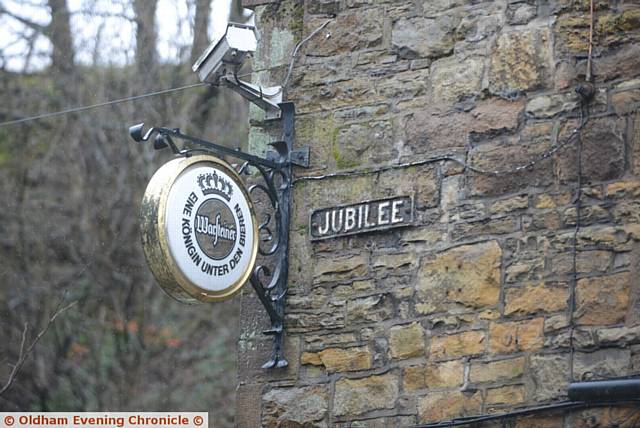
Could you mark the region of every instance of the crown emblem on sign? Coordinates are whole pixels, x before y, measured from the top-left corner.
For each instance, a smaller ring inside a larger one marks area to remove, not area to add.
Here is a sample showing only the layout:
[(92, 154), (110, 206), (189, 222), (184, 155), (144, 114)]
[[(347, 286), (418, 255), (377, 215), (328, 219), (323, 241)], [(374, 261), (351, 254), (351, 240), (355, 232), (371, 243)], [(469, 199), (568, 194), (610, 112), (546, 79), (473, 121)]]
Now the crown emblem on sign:
[(225, 200), (230, 201), (233, 190), (231, 183), (226, 179), (218, 175), (215, 171), (212, 173), (200, 174), (197, 179), (197, 181), (204, 195), (216, 194), (224, 198)]

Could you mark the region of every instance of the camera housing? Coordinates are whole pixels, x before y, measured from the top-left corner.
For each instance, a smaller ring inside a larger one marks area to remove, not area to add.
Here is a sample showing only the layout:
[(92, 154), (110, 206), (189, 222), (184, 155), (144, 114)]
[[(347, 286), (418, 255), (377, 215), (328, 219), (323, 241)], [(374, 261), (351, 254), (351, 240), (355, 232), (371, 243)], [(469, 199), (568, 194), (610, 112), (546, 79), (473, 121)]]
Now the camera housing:
[(224, 35), (218, 39), (213, 41), (192, 67), (193, 71), (197, 73), (201, 81), (210, 83), (216, 86), (222, 85), (228, 87), (265, 111), (266, 119), (275, 119), (280, 118), (281, 114), (279, 105), (282, 101), (282, 90), (281, 86), (271, 87), (264, 87), (239, 80), (237, 74), (248, 57), (257, 49), (258, 35), (254, 25), (233, 23), (228, 23), (227, 28)]
[(245, 24), (229, 23), (225, 32), (219, 39), (213, 41), (192, 67), (193, 71), (197, 73), (201, 81), (211, 83), (218, 86), (220, 79), (229, 73), (233, 74), (237, 73), (244, 62), (247, 55), (255, 52), (257, 45), (257, 34), (254, 26)]

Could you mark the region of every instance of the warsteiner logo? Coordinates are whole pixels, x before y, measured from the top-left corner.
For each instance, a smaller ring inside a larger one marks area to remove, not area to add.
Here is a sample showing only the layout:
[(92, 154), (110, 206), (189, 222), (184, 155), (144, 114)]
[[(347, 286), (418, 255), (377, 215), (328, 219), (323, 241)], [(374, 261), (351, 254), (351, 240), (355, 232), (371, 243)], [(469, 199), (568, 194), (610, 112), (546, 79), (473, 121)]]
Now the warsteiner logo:
[(205, 274), (215, 276), (221, 276), (226, 275), (234, 271), (246, 253), (246, 222), (239, 204), (233, 200), (234, 188), (231, 180), (214, 171), (198, 174), (196, 184), (200, 187), (201, 193), (191, 191), (183, 207), (182, 230), (183, 242), (188, 255), (194, 264)]
[(198, 209), (194, 221), (194, 230), (198, 244), (203, 252), (213, 260), (221, 260), (226, 258), (231, 252), (235, 245), (237, 237), (237, 231), (236, 220), (230, 208), (222, 201), (218, 199), (208, 199), (203, 202)]

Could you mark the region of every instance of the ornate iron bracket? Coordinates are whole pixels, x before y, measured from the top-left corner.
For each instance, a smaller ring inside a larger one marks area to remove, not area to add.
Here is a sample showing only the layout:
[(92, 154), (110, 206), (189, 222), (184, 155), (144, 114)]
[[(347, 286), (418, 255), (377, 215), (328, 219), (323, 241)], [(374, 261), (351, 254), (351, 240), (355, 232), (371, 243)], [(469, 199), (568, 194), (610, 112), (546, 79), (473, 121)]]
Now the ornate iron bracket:
[[(259, 253), (268, 263), (256, 265), (250, 277), (251, 284), (270, 319), (271, 327), (263, 332), (274, 337), (271, 358), (261, 367), (265, 368), (286, 367), (288, 363), (283, 354), (284, 322), (284, 310), (288, 284), (288, 264), (289, 234), (292, 199), (292, 165), (308, 168), (309, 162), (309, 148), (294, 150), (295, 112), (294, 104), (290, 102), (280, 103), (283, 134), (283, 140), (270, 143), (276, 152), (270, 152), (263, 158), (240, 151), (231, 149), (208, 141), (182, 134), (179, 129), (165, 128), (151, 128), (143, 134), (144, 124), (134, 125), (129, 130), (131, 137), (138, 142), (148, 141), (155, 134), (154, 147), (157, 151), (168, 147), (177, 155), (188, 156), (196, 152), (203, 152), (213, 153), (219, 156), (231, 156), (243, 161), (237, 168), (238, 174), (250, 174), (250, 167), (256, 168), (264, 183), (252, 184), (248, 190), (253, 200), (258, 192), (265, 194), (275, 215), (264, 213), (259, 226), (262, 244), (268, 245), (268, 249), (259, 245)], [(175, 144), (174, 139), (179, 139), (192, 144), (201, 148), (180, 148)], [(274, 234), (270, 227), (273, 218), (277, 230)]]

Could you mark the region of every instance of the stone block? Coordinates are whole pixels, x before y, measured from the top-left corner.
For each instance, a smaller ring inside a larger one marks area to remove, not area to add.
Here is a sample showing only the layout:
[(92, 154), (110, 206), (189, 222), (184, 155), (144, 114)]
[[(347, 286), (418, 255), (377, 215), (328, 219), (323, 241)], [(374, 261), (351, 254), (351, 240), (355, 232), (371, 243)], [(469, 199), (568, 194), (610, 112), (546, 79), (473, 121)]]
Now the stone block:
[[(548, 135), (530, 138), (524, 135), (519, 138), (511, 137), (501, 137), (471, 148), (469, 152), (469, 163), (475, 167), (487, 171), (505, 171), (527, 164), (532, 160), (550, 150), (551, 142)], [(518, 172), (514, 172), (507, 175), (497, 176), (472, 172), (467, 173), (469, 190), (469, 194), (473, 196), (497, 196), (520, 191), (533, 186), (540, 187), (549, 185), (553, 180), (553, 164), (548, 161), (543, 161), (530, 168)]]
[(508, 266), (505, 270), (505, 281), (508, 283), (523, 281), (531, 281), (540, 279), (544, 270), (544, 260), (541, 256), (537, 258), (529, 259), (518, 259), (513, 263)]
[(422, 4), (422, 10), (425, 16), (434, 16), (442, 12), (455, 8), (466, 5), (472, 3), (468, 0), (425, 0)]
[(460, 21), (460, 17), (455, 14), (447, 14), (434, 18), (415, 17), (411, 18), (403, 18), (397, 21), (393, 25), (391, 39), (393, 48), (397, 51), (401, 58), (426, 58), (441, 57), (450, 54), (453, 50), (455, 39), (455, 31)]
[[(419, 98), (425, 95), (428, 89), (428, 78), (430, 73), (429, 69), (418, 69), (394, 74), (390, 76), (380, 76), (375, 86), (375, 94), (382, 100), (388, 101), (390, 99), (402, 100), (410, 103)], [(368, 79), (368, 80), (371, 85), (371, 79)]]
[(305, 2), (306, 7), (306, 11), (310, 14), (333, 15), (337, 14), (341, 9), (339, 0), (317, 0), (315, 1)]
[(323, 112), (332, 112), (338, 109), (351, 107), (360, 104), (368, 104), (377, 105), (386, 100), (376, 92), (370, 81), (366, 79), (354, 79), (325, 84), (318, 86), (311, 83), (306, 87), (306, 79), (303, 78), (299, 85), (291, 87), (288, 92), (291, 98), (296, 100), (296, 113), (301, 114)]
[(629, 272), (624, 272), (608, 276), (589, 278), (585, 278), (578, 280), (576, 290), (576, 310), (575, 314), (576, 322), (581, 325), (607, 325), (619, 323), (624, 320), (629, 302), (629, 294), (631, 283), (631, 276)]
[(354, 347), (350, 348), (328, 348), (318, 352), (304, 352), (301, 357), (301, 364), (308, 364), (318, 366), (324, 366), (329, 373), (338, 372), (354, 371), (370, 369), (371, 365), (372, 355), (367, 347)]
[(515, 379), (520, 377), (523, 375), (525, 366), (525, 357), (518, 357), (510, 359), (485, 362), (472, 362), (469, 376), (469, 380), (474, 383), (481, 383), (503, 381)]
[(569, 370), (569, 355), (563, 354), (553, 354), (551, 355), (536, 355), (531, 357), (530, 367), (531, 375), (534, 387), (533, 394), (533, 398), (537, 400), (544, 400), (555, 399), (566, 396), (567, 385), (570, 377)]
[(298, 294), (294, 294), (293, 290), (287, 295), (287, 303), (288, 309), (293, 311), (314, 310), (322, 309), (327, 303), (329, 299), (328, 290), (325, 288), (316, 287), (308, 293)]
[[(586, 124), (581, 133), (582, 149), (582, 176), (583, 182), (611, 180), (622, 176), (625, 171), (625, 146), (626, 124), (624, 118), (607, 117), (591, 120)], [(565, 150), (557, 159), (557, 174), (560, 182), (575, 181), (577, 174), (577, 155), (575, 150)], [(576, 124), (572, 121), (560, 134), (558, 139), (563, 142)]]
[(620, 116), (636, 112), (636, 111), (640, 110), (640, 89), (631, 90), (618, 92), (611, 94), (611, 104), (615, 113)]
[(629, 349), (609, 348), (605, 348), (592, 352), (579, 352), (575, 354), (574, 371), (574, 378), (579, 379), (626, 376), (631, 368), (631, 352)]
[(562, 222), (560, 214), (554, 211), (550, 211), (530, 216), (522, 216), (522, 230), (525, 232), (552, 230), (559, 230), (562, 226)]
[(465, 147), (469, 141), (469, 135), (473, 125), (472, 116), (467, 113), (435, 108), (426, 107), (414, 110), (404, 118), (403, 128), (406, 135), (406, 147), (412, 155), (419, 154), (429, 155), (440, 150), (445, 150), (457, 147)]
[(394, 143), (394, 133), (392, 125), (390, 121), (370, 121), (365, 123), (358, 123), (347, 125), (338, 129), (331, 152), (337, 169), (346, 169), (358, 166), (364, 166), (368, 164), (374, 164), (387, 163), (397, 158), (398, 154), (397, 149)]
[(620, 181), (606, 185), (606, 192), (607, 198), (614, 199), (621, 199), (625, 198), (632, 199), (636, 199), (640, 198), (640, 180), (631, 180), (627, 181)]
[[(446, 14), (453, 14), (458, 13), (462, 15), (461, 23), (456, 30), (456, 44), (454, 52), (468, 54), (472, 52), (483, 53), (490, 49), (491, 45), (487, 42), (492, 39), (495, 34), (500, 32), (505, 26), (504, 12), (502, 6), (495, 3), (488, 2), (481, 7), (466, 7), (463, 9), (452, 10)], [(473, 3), (469, 1), (466, 3)]]
[(455, 333), (447, 335), (436, 336), (431, 338), (429, 349), (429, 357), (436, 360), (449, 359), (464, 356), (484, 354), (486, 345), (485, 340), (486, 336), (484, 331), (467, 331), (465, 332)]
[(328, 329), (337, 329), (345, 326), (345, 318), (344, 311), (329, 307), (321, 311), (311, 311), (307, 310), (302, 312), (285, 312), (285, 330), (291, 333), (306, 333)]
[(482, 401), (480, 392), (473, 392), (466, 393), (459, 391), (432, 393), (418, 400), (418, 414), (420, 423), (437, 422), (464, 416), (479, 414), (481, 409)]
[(391, 327), (389, 331), (389, 348), (392, 358), (399, 359), (403, 359), (420, 356), (425, 354), (424, 332), (422, 326), (418, 323), (413, 323), (408, 325)]
[(507, 22), (512, 25), (521, 25), (526, 24), (536, 17), (537, 13), (537, 9), (536, 5), (530, 4), (526, 2), (508, 3), (507, 10)]
[(503, 94), (511, 94), (523, 91), (530, 91), (551, 86), (550, 72), (553, 62), (550, 40), (551, 34), (548, 28), (528, 28), (503, 32), (498, 36), (497, 43), (491, 56), (489, 76), (489, 88), (492, 93)]
[(545, 193), (546, 194), (536, 195), (534, 198), (534, 208), (539, 209), (549, 209), (554, 208), (556, 207), (556, 203), (553, 197), (552, 196)]
[(617, 327), (605, 329), (598, 329), (596, 333), (600, 344), (605, 345), (615, 345), (624, 346), (640, 342), (640, 326), (634, 326), (632, 327)]
[(526, 351), (534, 351), (541, 348), (544, 343), (544, 318), (539, 317), (529, 320), (517, 321), (513, 322), (491, 323), (489, 333), (489, 348), (491, 353), (496, 354)]
[(382, 254), (374, 256), (372, 262), (372, 267), (375, 269), (385, 269), (396, 270), (400, 269), (405, 270), (409, 270), (417, 265), (417, 258), (415, 253), (402, 253), (398, 254)]
[(529, 199), (527, 195), (520, 195), (512, 197), (495, 202), (489, 206), (489, 210), (491, 214), (495, 214), (508, 213), (514, 211), (528, 208), (528, 201)]
[(366, 274), (368, 262), (368, 256), (360, 254), (355, 254), (338, 257), (317, 258), (314, 263), (314, 281), (319, 282), (326, 282), (347, 279), (355, 277), (360, 277)]
[(569, 427), (581, 428), (602, 427), (612, 428), (616, 426), (621, 427), (633, 427), (638, 424), (638, 417), (635, 408), (629, 405), (620, 404), (612, 407), (586, 409), (581, 411), (569, 413), (566, 417), (566, 426)]
[(627, 78), (637, 76), (640, 65), (640, 44), (637, 43), (624, 46), (604, 53), (598, 60), (593, 62), (593, 74), (597, 82), (606, 81), (621, 78)]
[(262, 424), (265, 426), (314, 426), (326, 417), (328, 410), (329, 397), (327, 385), (317, 385), (315, 386), (296, 388), (277, 388), (270, 390), (262, 396), (263, 406)]
[(505, 315), (514, 315), (512, 314), (524, 315), (540, 313), (550, 313), (566, 309), (568, 306), (568, 284), (543, 284), (530, 283), (519, 287), (508, 288), (505, 292), (505, 307), (504, 311)]
[(538, 119), (546, 119), (551, 118), (561, 113), (567, 113), (576, 109), (579, 105), (579, 96), (573, 92), (568, 92), (566, 93), (548, 95), (541, 95), (533, 98), (527, 103), (525, 111), (527, 116)]
[(507, 100), (498, 98), (479, 101), (470, 113), (474, 119), (470, 127), (471, 131), (476, 134), (489, 134), (494, 135), (499, 132), (513, 130), (518, 126), (521, 115), (524, 109), (524, 102), (521, 100)]
[(464, 364), (462, 360), (453, 360), (439, 363), (432, 363), (425, 365), (413, 366), (405, 368), (403, 372), (403, 388), (405, 392), (428, 388), (432, 389), (453, 388), (462, 385), (464, 376)]
[[(580, 248), (584, 248), (609, 249), (618, 251), (630, 249), (629, 240), (629, 233), (622, 228), (610, 226), (601, 226), (595, 226), (582, 228), (578, 234), (578, 244)], [(567, 245), (566, 247), (567, 251), (572, 240), (572, 235), (566, 235), (566, 241)]]
[[(581, 226), (584, 226), (596, 223), (603, 223), (609, 220), (611, 216), (607, 209), (608, 207), (606, 202), (603, 206), (599, 205), (593, 205), (583, 206), (580, 214)], [(575, 225), (577, 217), (577, 211), (575, 207), (566, 208), (562, 213), (564, 224), (568, 226)], [(620, 208), (624, 204), (620, 204), (616, 208)], [(614, 209), (613, 214), (615, 215), (616, 210)]]
[(636, 200), (631, 200), (629, 201), (619, 202), (614, 205), (610, 211), (610, 216), (608, 217), (612, 222), (617, 223), (621, 223), (625, 222), (630, 223), (640, 223), (640, 202)]
[(330, 346), (350, 344), (356, 342), (357, 340), (355, 333), (349, 332), (343, 333), (336, 333), (306, 334), (303, 338), (308, 347), (316, 349), (322, 349), (330, 347)]
[(477, 221), (456, 223), (453, 228), (451, 235), (454, 241), (484, 236), (498, 235), (516, 232), (519, 228), (518, 218), (514, 216), (502, 216), (504, 217), (490, 218)]
[[(363, 49), (379, 47), (383, 39), (383, 15), (382, 10), (374, 8), (366, 9), (346, 10), (338, 14), (334, 21), (326, 27), (324, 33), (331, 36), (326, 38), (321, 35), (308, 43), (305, 47), (306, 54), (314, 56), (329, 56), (344, 53), (351, 53)], [(325, 17), (313, 17), (305, 21), (305, 34), (309, 34), (327, 20)]]
[(347, 302), (347, 323), (350, 325), (371, 322), (379, 322), (391, 318), (393, 314), (393, 303), (389, 295), (383, 294), (354, 299)]
[(333, 400), (334, 412), (335, 416), (357, 415), (376, 410), (391, 409), (395, 407), (398, 396), (398, 375), (394, 372), (390, 372), (383, 375), (376, 375), (359, 379), (353, 379), (343, 378), (338, 380), (335, 385), (335, 391)]
[(570, 14), (563, 14), (556, 20), (554, 30), (557, 40), (556, 44), (562, 51), (576, 54), (588, 51), (589, 18), (587, 14), (574, 15)]
[(487, 389), (486, 394), (485, 403), (488, 405), (514, 405), (522, 403), (525, 398), (525, 389), (524, 385), (509, 385), (500, 387)]
[[(611, 264), (612, 258), (612, 252), (601, 250), (593, 251), (581, 251), (576, 254), (576, 269), (578, 273), (582, 273), (597, 272), (602, 273), (608, 270)], [(562, 253), (553, 255), (549, 257), (552, 275), (571, 274), (573, 270), (573, 253)]]
[(461, 304), (468, 307), (479, 308), (497, 305), (500, 291), (500, 270), (502, 251), (496, 241), (488, 241), (481, 243), (456, 247), (437, 254), (432, 259), (425, 259), (418, 272), (416, 311), (425, 314), (442, 311), (450, 304)]
[(485, 66), (485, 62), (482, 58), (476, 57), (471, 57), (464, 59), (452, 56), (443, 58), (436, 61), (432, 64), (430, 80), (432, 89), (432, 98), (442, 103), (452, 103), (460, 99), (472, 97), (480, 92), (481, 88), (481, 84)]

